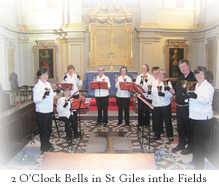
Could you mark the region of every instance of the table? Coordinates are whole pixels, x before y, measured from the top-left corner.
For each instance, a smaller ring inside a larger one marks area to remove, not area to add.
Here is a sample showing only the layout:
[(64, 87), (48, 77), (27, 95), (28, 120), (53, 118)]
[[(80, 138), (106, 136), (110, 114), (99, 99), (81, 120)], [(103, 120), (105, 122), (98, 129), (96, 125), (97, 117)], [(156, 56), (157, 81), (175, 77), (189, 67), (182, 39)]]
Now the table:
[[(94, 90), (91, 89), (90, 81), (93, 81), (95, 76), (99, 75), (98, 74), (98, 72), (86, 72), (85, 75), (84, 82), (83, 80), (83, 85), (82, 89), (87, 89), (88, 91), (88, 96), (90, 97), (94, 97), (95, 93), (94, 95)], [(109, 90), (109, 97), (115, 97), (116, 95), (117, 89), (115, 87), (115, 75), (120, 75), (120, 73), (118, 72), (104, 72), (104, 76), (105, 75), (110, 78), (111, 88)], [(128, 72), (128, 76), (133, 80), (133, 76), (134, 74), (138, 75), (138, 73), (136, 72)]]
[(149, 153), (143, 154), (139, 153), (125, 154), (105, 154), (83, 153), (75, 153), (45, 152), (43, 157), (42, 166), (41, 170), (155, 170), (156, 168), (154, 153)]

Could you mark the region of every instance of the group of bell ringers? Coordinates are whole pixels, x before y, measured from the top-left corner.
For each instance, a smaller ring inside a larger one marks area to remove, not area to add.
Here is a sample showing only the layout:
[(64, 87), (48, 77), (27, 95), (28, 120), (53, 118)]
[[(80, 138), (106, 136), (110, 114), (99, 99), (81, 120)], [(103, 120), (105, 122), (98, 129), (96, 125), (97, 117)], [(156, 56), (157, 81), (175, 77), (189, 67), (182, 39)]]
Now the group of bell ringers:
[[(171, 150), (174, 153), (181, 150), (181, 154), (185, 155), (193, 153), (193, 159), (191, 164), (194, 164), (196, 169), (203, 169), (204, 159), (204, 142), (205, 136), (210, 125), (209, 124), (213, 116), (212, 107), (212, 102), (214, 90), (211, 84), (206, 81), (206, 68), (202, 66), (198, 66), (193, 73), (190, 69), (190, 62), (184, 59), (179, 61), (179, 68), (182, 74), (178, 79), (173, 89), (171, 82), (165, 78), (165, 72), (162, 68), (156, 67), (152, 67), (152, 76), (149, 72), (149, 67), (146, 63), (142, 67), (142, 73), (139, 75), (134, 75), (133, 80), (127, 75), (128, 71), (124, 65), (120, 69), (120, 76), (115, 75), (116, 99), (118, 107), (118, 127), (122, 124), (123, 111), (124, 109), (125, 123), (126, 127), (130, 125), (129, 117), (130, 95), (131, 92), (138, 92), (138, 125), (146, 128), (150, 128), (150, 113), (152, 113), (152, 127), (154, 134), (153, 141), (160, 140), (161, 136), (164, 132), (163, 127), (163, 120), (166, 128), (166, 134), (170, 143), (173, 142), (173, 130), (171, 118), (171, 97), (176, 94), (177, 113), (176, 113), (179, 138), (179, 144)], [(79, 75), (74, 73), (75, 69), (74, 65), (68, 65), (68, 73), (64, 75), (62, 82), (56, 84), (56, 94), (48, 81), (49, 69), (43, 66), (37, 72), (38, 81), (33, 90), (33, 100), (36, 105), (36, 110), (40, 134), (41, 148), (42, 153), (47, 152), (52, 152), (55, 150), (49, 141), (52, 130), (52, 114), (54, 110), (54, 97), (58, 94), (64, 93), (57, 101), (56, 110), (57, 110), (59, 119), (65, 123), (66, 140), (69, 141), (73, 139), (71, 126), (73, 130), (74, 138), (80, 138), (82, 134), (78, 130), (78, 120), (77, 111), (83, 103), (85, 109), (89, 104), (89, 99), (79, 98), (79, 93), (78, 86), (82, 86), (82, 82)], [(90, 84), (92, 89), (94, 89), (98, 113), (96, 125), (106, 127), (108, 123), (108, 113), (109, 91), (111, 87), (110, 81), (108, 77), (104, 75), (104, 67), (98, 67), (98, 74)]]

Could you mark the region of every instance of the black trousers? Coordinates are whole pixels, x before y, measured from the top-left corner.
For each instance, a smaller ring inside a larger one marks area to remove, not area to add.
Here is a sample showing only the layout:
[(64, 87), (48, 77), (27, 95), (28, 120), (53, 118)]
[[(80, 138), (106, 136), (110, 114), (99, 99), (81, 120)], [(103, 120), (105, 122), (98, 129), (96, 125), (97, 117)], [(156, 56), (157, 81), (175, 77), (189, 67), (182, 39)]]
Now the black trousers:
[(188, 142), (188, 149), (192, 150), (192, 134), (191, 132), (192, 130), (189, 117), (189, 106), (183, 107), (181, 107), (177, 106), (176, 117), (177, 115), (177, 123), (179, 139), (179, 143), (178, 145), (182, 147), (186, 147), (185, 146)]
[(163, 121), (164, 119), (166, 130), (167, 136), (168, 138), (172, 138), (173, 136), (173, 130), (171, 118), (171, 104), (169, 104), (169, 105), (161, 107), (154, 107), (153, 114), (154, 112), (154, 116), (155, 122), (154, 120), (155, 127), (154, 125), (155, 133), (155, 137), (160, 138), (161, 131), (163, 127)]
[(205, 140), (210, 128), (211, 124), (211, 119), (209, 120), (192, 120), (191, 118), (191, 124), (193, 131), (193, 161), (195, 165), (195, 170), (203, 170), (204, 168), (205, 149)]
[(122, 123), (123, 111), (124, 108), (125, 116), (125, 123), (128, 124), (129, 124), (129, 112), (130, 98), (124, 98), (116, 97), (116, 100), (118, 108), (118, 123)]
[(49, 151), (52, 147), (52, 146), (49, 140), (50, 140), (50, 138), (52, 130), (52, 113), (41, 113), (37, 112), (38, 121), (38, 125), (40, 134), (40, 138), (41, 146), (40, 148), (42, 152)]
[(76, 120), (75, 119), (74, 115), (70, 115), (70, 116), (69, 118), (65, 117), (60, 117), (61, 120), (64, 121), (65, 124), (66, 138), (67, 136), (72, 137), (72, 132), (70, 128), (70, 123), (73, 129), (74, 135), (78, 135), (78, 124)]
[[(108, 123), (108, 110), (109, 96), (105, 96), (107, 97), (96, 97), (95, 96), (97, 105), (98, 113), (98, 117), (97, 122), (102, 123), (100, 122), (107, 123)], [(102, 109), (103, 111), (103, 118), (102, 115)]]
[[(75, 120), (77, 121), (77, 111), (72, 112), (74, 113)], [(77, 99), (79, 98), (79, 95), (76, 95), (72, 98)]]
[[(150, 107), (143, 102), (143, 101), (138, 98), (138, 125), (142, 126), (141, 125), (149, 126), (150, 124)], [(152, 103), (152, 101), (150, 100), (146, 100), (150, 103)]]

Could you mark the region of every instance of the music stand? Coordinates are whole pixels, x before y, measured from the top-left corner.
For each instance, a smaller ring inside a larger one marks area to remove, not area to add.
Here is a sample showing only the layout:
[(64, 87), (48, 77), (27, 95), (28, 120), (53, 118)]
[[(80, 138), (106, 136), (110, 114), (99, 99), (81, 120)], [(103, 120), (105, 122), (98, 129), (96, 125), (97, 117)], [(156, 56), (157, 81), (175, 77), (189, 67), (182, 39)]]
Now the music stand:
[[(143, 101), (143, 103), (147, 104), (151, 109), (154, 109), (154, 106), (147, 101), (145, 100), (147, 99), (144, 94), (145, 93), (146, 93), (143, 88), (139, 85), (135, 84), (135, 86), (133, 83), (133, 85), (135, 89), (139, 94), (137, 96), (139, 99)], [(150, 124), (149, 127), (149, 139), (147, 139), (147, 138), (144, 134), (144, 126), (142, 126), (142, 131), (139, 129), (139, 124), (138, 127), (138, 133), (139, 131), (142, 132), (142, 135), (141, 137), (137, 137), (139, 138), (133, 142), (133, 143), (137, 141), (139, 141), (140, 144), (143, 145), (143, 138), (146, 138), (149, 142), (149, 151), (150, 149), (150, 140), (151, 142), (150, 137)]]
[(95, 82), (90, 82), (91, 86), (91, 89), (100, 89), (98, 90), (103, 89), (108, 89), (108, 87), (107, 82), (97, 81), (93, 81)]
[[(87, 136), (85, 137), (90, 138), (83, 133), (85, 132), (81, 133), (80, 113), (80, 111), (83, 109), (87, 109), (88, 111), (89, 107), (90, 101), (91, 98), (79, 98), (77, 99), (73, 99), (73, 101), (72, 101), (70, 110), (78, 110), (79, 112), (79, 119), (78, 123), (79, 125), (79, 131), (80, 135), (79, 140), (77, 144), (76, 148), (79, 147), (84, 151), (86, 152), (86, 150), (82, 148), (79, 144), (80, 142), (83, 138), (83, 136)], [(70, 146), (72, 147), (72, 139), (71, 142), (69, 144), (68, 149)], [(83, 139), (84, 144), (85, 146), (85, 143)], [(67, 148), (67, 152), (68, 150)]]
[[(95, 89), (93, 90), (98, 89), (99, 89), (99, 97), (101, 97), (100, 90), (101, 89), (108, 89), (108, 85), (107, 82), (103, 81), (105, 82), (101, 81), (92, 81), (94, 82), (90, 82), (91, 86), (91, 89)], [(92, 132), (97, 126), (96, 124), (94, 128), (92, 128)], [(111, 130), (112, 129), (108, 126), (105, 127), (107, 127)], [(102, 113), (102, 110), (101, 111)]]

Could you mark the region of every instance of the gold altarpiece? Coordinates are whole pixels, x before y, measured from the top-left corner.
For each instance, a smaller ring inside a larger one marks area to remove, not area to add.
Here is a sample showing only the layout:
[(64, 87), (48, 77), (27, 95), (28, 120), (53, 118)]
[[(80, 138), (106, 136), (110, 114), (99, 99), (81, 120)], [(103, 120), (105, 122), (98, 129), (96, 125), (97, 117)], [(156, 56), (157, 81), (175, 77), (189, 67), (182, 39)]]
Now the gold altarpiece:
[(89, 25), (90, 39), (90, 55), (89, 53), (90, 61), (90, 67), (94, 67), (100, 65), (102, 66), (107, 65), (111, 65), (110, 71), (114, 65), (118, 65), (133, 66), (132, 41), (133, 25), (132, 21), (133, 15), (122, 3), (118, 3), (115, 7), (109, 0), (107, 5), (103, 4), (97, 5), (94, 11), (89, 14), (90, 21)]

